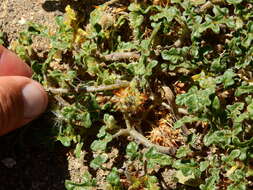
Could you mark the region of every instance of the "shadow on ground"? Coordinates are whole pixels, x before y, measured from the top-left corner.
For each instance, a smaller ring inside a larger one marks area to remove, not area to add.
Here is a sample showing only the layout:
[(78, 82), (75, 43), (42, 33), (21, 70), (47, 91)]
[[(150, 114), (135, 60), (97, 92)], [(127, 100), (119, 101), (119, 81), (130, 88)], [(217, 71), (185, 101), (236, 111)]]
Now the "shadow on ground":
[(47, 0), (42, 4), (42, 7), (45, 11), (49, 12), (58, 11), (56, 10), (63, 12), (64, 12), (65, 6), (66, 8), (67, 3), (65, 0), (64, 2), (62, 1), (53, 0), (49, 1), (51, 0)]
[(64, 186), (65, 179), (69, 179), (68, 167), (66, 155), (67, 149), (61, 145), (53, 143), (53, 142), (50, 138), (50, 129), (43, 119), (43, 117), (24, 128), (18, 130), (5, 136), (0, 137), (0, 190), (61, 190), (65, 189)]
[(42, 7), (45, 11), (50, 12), (59, 11), (63, 13), (65, 12), (65, 8), (68, 4), (69, 5), (80, 14), (79, 16), (83, 18), (87, 21), (89, 20), (90, 13), (94, 10), (96, 6), (100, 5), (108, 1), (109, 0), (87, 0), (79, 1), (61, 0), (46, 0), (42, 5)]

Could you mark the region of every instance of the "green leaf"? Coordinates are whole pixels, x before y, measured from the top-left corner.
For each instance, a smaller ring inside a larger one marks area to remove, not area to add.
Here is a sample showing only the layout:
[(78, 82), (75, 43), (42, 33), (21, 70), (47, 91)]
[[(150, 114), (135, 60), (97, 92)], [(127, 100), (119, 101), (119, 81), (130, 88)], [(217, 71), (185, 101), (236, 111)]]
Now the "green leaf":
[(240, 4), (243, 0), (226, 0), (228, 3), (236, 5), (236, 4)]
[(235, 182), (237, 182), (241, 183), (244, 179), (246, 175), (246, 172), (242, 169), (239, 169), (235, 170), (232, 174), (228, 176), (229, 179)]
[(215, 132), (209, 131), (207, 135), (205, 135), (204, 140), (205, 147), (206, 146), (210, 146), (211, 144), (215, 144), (220, 146), (224, 148), (225, 146), (230, 144), (232, 139), (231, 140), (232, 134), (230, 130), (220, 130), (216, 131), (213, 131)]
[(145, 181), (147, 189), (148, 190), (160, 190), (159, 186), (158, 185), (158, 181), (157, 177), (153, 176), (146, 176), (149, 178)]
[(69, 147), (71, 144), (72, 138), (71, 138), (67, 136), (58, 136), (57, 139), (58, 140), (62, 143), (62, 145), (66, 146), (64, 147)]
[(183, 105), (188, 107), (188, 111), (191, 113), (200, 112), (202, 112), (206, 110), (206, 107), (211, 105), (210, 95), (214, 94), (215, 90), (211, 88), (200, 90), (195, 86), (194, 86), (190, 88), (190, 89), (187, 93), (179, 95), (176, 98), (176, 103), (179, 105)]
[(106, 130), (106, 126), (102, 126), (99, 131), (97, 135), (98, 138), (104, 138), (107, 134)]
[(84, 127), (89, 128), (91, 127), (92, 123), (91, 119), (90, 114), (89, 112), (84, 112), (82, 115), (83, 119), (82, 117), (82, 122), (84, 126)]
[(249, 113), (249, 117), (252, 121), (253, 119), (253, 102), (251, 103), (247, 106), (247, 112)]
[(216, 189), (216, 185), (219, 181), (220, 178), (219, 175), (220, 172), (218, 168), (214, 168), (210, 169), (211, 176), (205, 179), (205, 184), (201, 184), (200, 187), (201, 190), (211, 190)]
[(176, 129), (181, 127), (182, 126), (187, 123), (192, 123), (197, 121), (201, 121), (205, 122), (207, 121), (206, 119), (202, 119), (198, 117), (189, 116), (185, 116), (175, 122), (174, 124), (174, 128)]
[(177, 160), (173, 163), (173, 167), (177, 169), (175, 176), (177, 179), (179, 183), (180, 183), (194, 187), (196, 187), (200, 185), (202, 180), (200, 179), (201, 173), (200, 169), (199, 171), (198, 165), (195, 161), (191, 160), (184, 160), (186, 161), (181, 160)]
[[(133, 30), (134, 37), (137, 39), (139, 39), (141, 36), (140, 28), (144, 20), (144, 16), (141, 13), (137, 12), (130, 12), (129, 14), (129, 18), (130, 24)], [(131, 6), (133, 4), (129, 5)], [(129, 8), (130, 10), (130, 6)]]
[(78, 143), (76, 146), (75, 150), (74, 151), (75, 156), (78, 158), (82, 157), (81, 156), (82, 149), (83, 145), (83, 143)]
[(179, 63), (177, 62), (181, 62), (185, 59), (184, 58), (181, 51), (179, 50), (181, 49), (174, 48), (170, 48), (172, 49), (162, 51), (162, 53), (161, 54), (163, 59), (166, 60), (167, 60), (174, 64)]
[(92, 178), (92, 175), (87, 171), (85, 171), (83, 175), (83, 183), (90, 184), (88, 185), (95, 186), (96, 184), (96, 180)]
[(107, 134), (105, 138), (100, 140), (97, 140), (93, 141), (92, 145), (91, 143), (91, 149), (94, 151), (102, 151), (106, 150), (107, 145), (112, 139), (112, 135), (108, 134)]
[(90, 162), (90, 167), (91, 167), (96, 170), (97, 169), (101, 167), (103, 163), (105, 163), (108, 159), (108, 158), (107, 154), (101, 154), (97, 156)]
[(90, 173), (86, 172), (85, 172), (83, 176), (83, 178), (82, 183), (78, 184), (70, 181), (71, 180), (66, 180), (65, 183), (65, 188), (68, 190), (93, 190), (97, 183), (95, 179), (92, 179), (92, 177)]
[(241, 111), (242, 111), (244, 107), (244, 103), (242, 102), (237, 102), (232, 105), (227, 105), (227, 107), (226, 107), (229, 112), (228, 115), (229, 118), (234, 119), (238, 117), (241, 113)]
[(179, 158), (186, 157), (188, 154), (192, 152), (189, 147), (190, 146), (182, 146), (177, 150), (176, 157)]
[(221, 80), (222, 84), (223, 83), (225, 88), (226, 88), (234, 84), (234, 80), (232, 79), (237, 75), (231, 70), (233, 69), (229, 69), (222, 75)]
[(131, 160), (132, 160), (139, 156), (138, 150), (138, 146), (135, 142), (131, 142), (127, 145), (126, 149), (126, 153), (128, 157), (129, 156)]
[(152, 71), (154, 67), (155, 68), (158, 64), (158, 61), (154, 60), (152, 60), (152, 61), (148, 63), (145, 70), (146, 70), (145, 76), (151, 76), (152, 75)]
[(215, 96), (213, 101), (212, 104), (212, 108), (217, 111), (220, 110), (221, 107), (219, 98), (217, 97), (219, 96)]
[(194, 174), (189, 175), (185, 176), (181, 170), (180, 170), (176, 172), (175, 177), (176, 179), (177, 177), (178, 183), (179, 183), (186, 185), (191, 185), (189, 184), (190, 182), (190, 181), (195, 179), (195, 178)]
[(233, 161), (234, 159), (239, 157), (241, 153), (239, 149), (234, 149), (236, 150), (232, 150), (228, 156), (226, 156), (222, 157), (222, 161), (227, 162), (225, 163), (229, 163)]
[(210, 163), (209, 161), (204, 161), (200, 162), (200, 171), (203, 172), (204, 171), (209, 167)]
[(253, 39), (253, 33), (248, 33), (246, 37), (242, 42), (242, 46), (246, 47), (244, 48), (249, 48), (251, 46)]
[(148, 168), (154, 168), (155, 165), (164, 166), (173, 164), (172, 163), (172, 158), (169, 156), (165, 154), (159, 153), (158, 153), (156, 149), (152, 147), (153, 148), (151, 148), (143, 155), (146, 157), (148, 164)]
[(179, 12), (177, 8), (175, 7), (171, 7), (167, 8), (167, 7), (163, 9), (160, 10), (162, 11), (150, 17), (150, 20), (152, 20), (156, 22), (161, 19), (164, 18), (165, 18), (168, 23), (169, 23), (177, 16), (179, 16)]
[(235, 93), (235, 96), (240, 96), (244, 94), (252, 94), (253, 92), (253, 85), (250, 85), (246, 86), (242, 86), (238, 87)]
[(212, 62), (210, 69), (215, 72), (220, 72), (225, 70), (227, 65), (226, 66), (226, 62), (221, 58), (223, 57), (220, 57), (213, 59)]
[(105, 124), (106, 124), (106, 129), (111, 130), (116, 129), (118, 127), (116, 123), (117, 123), (117, 122), (114, 117), (113, 115), (105, 114), (103, 119)]
[(120, 184), (120, 178), (118, 173), (117, 168), (113, 167), (111, 171), (108, 175), (106, 179), (107, 179), (107, 182), (114, 186), (119, 186)]
[(227, 190), (246, 190), (247, 189), (247, 185), (245, 183), (241, 183), (237, 184), (238, 183), (234, 184), (230, 184), (227, 188)]

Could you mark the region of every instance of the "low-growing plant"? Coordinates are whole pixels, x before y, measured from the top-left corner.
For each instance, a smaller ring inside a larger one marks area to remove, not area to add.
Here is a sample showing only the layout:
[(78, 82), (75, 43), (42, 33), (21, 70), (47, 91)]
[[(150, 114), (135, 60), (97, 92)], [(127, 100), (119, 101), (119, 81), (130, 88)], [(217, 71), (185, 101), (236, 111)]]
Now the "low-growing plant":
[[(85, 173), (82, 184), (66, 181), (67, 190), (88, 189), (191, 189), (211, 190), (216, 189), (241, 190), (253, 188), (252, 180), (253, 110), (253, 77), (252, 73), (253, 59), (253, 0), (204, 0), (124, 1), (112, 0), (95, 7), (88, 18), (84, 17), (80, 13), (81, 7), (77, 10), (70, 6), (66, 6), (66, 15), (55, 18), (58, 25), (57, 31), (52, 31), (46, 26), (30, 23), (28, 29), (21, 33), (18, 42), (12, 44), (12, 48), (25, 60), (30, 64), (34, 72), (33, 77), (44, 85), (50, 96), (49, 110), (54, 121), (55, 138), (65, 146), (77, 145), (74, 151), (77, 157), (83, 149), (95, 158), (89, 162), (89, 172)], [(37, 35), (50, 41), (47, 50), (42, 54), (33, 48), (33, 40)]]

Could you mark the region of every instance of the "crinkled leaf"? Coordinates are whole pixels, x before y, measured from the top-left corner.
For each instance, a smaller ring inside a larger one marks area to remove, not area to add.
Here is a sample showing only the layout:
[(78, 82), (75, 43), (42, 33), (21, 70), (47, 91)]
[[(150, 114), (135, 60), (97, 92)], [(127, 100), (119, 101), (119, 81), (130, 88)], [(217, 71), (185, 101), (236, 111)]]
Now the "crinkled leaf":
[(75, 150), (74, 151), (75, 156), (78, 158), (82, 157), (81, 156), (82, 149), (83, 145), (83, 143), (78, 143), (76, 146)]
[(108, 134), (104, 137), (104, 138), (100, 140), (97, 140), (93, 141), (92, 145), (91, 143), (91, 149), (94, 151), (102, 151), (106, 150), (107, 145), (112, 139), (112, 135)]
[(235, 93), (235, 96), (240, 96), (244, 94), (252, 94), (253, 92), (253, 85), (250, 85), (246, 86), (242, 86), (238, 87)]
[(206, 107), (211, 105), (210, 95), (214, 93), (215, 92), (214, 89), (210, 88), (202, 90), (200, 88), (200, 90), (195, 86), (194, 86), (190, 88), (190, 89), (187, 93), (179, 95), (176, 98), (176, 103), (179, 105), (183, 105), (188, 107), (188, 110), (190, 113), (199, 112), (205, 111)]
[(230, 144), (232, 139), (231, 140), (231, 135), (232, 135), (230, 130), (219, 130), (217, 131), (213, 131), (215, 132), (210, 131), (207, 135), (205, 135), (204, 139), (203, 143), (204, 141), (205, 146), (210, 146), (212, 144), (216, 144), (224, 148), (225, 146)]
[(237, 118), (240, 113), (241, 115), (241, 111), (242, 111), (244, 107), (244, 103), (242, 102), (238, 102), (236, 103), (232, 104), (234, 105), (227, 105), (227, 110), (229, 111), (228, 116), (229, 117), (232, 119), (233, 119)]
[(210, 163), (209, 161), (204, 161), (200, 162), (200, 171), (203, 172), (204, 171), (209, 167)]
[(58, 140), (62, 143), (62, 145), (66, 146), (64, 147), (69, 147), (71, 144), (72, 138), (67, 136), (58, 136), (57, 139)]
[(82, 122), (84, 126), (84, 127), (89, 128), (91, 127), (92, 123), (91, 119), (90, 114), (89, 112), (84, 112), (82, 115)]
[(66, 180), (65, 183), (65, 188), (68, 190), (90, 190), (94, 189), (95, 186), (96, 188), (97, 183), (95, 179), (93, 179), (90, 173), (86, 172), (85, 172), (83, 176), (82, 183), (78, 184), (70, 181), (71, 180)]
[(112, 168), (111, 172), (109, 173), (106, 179), (107, 179), (107, 182), (114, 186), (119, 186), (120, 184), (120, 178), (118, 173), (117, 168), (113, 167), (115, 168)]
[(185, 177), (190, 176), (192, 177), (190, 178), (198, 179), (200, 177), (201, 173), (201, 172), (198, 167), (198, 163), (192, 160), (183, 161), (181, 160), (177, 160), (173, 163), (172, 167), (177, 169), (178, 171), (182, 172), (182, 173)]
[(230, 184), (227, 188), (227, 190), (246, 190), (247, 188), (247, 184), (245, 183), (238, 183), (240, 184), (237, 183), (235, 184)]
[(117, 128), (116, 120), (115, 120), (114, 116), (107, 114), (105, 114), (103, 119), (106, 125), (106, 129), (111, 130), (115, 129), (116, 128)]
[(190, 152), (191, 154), (191, 151), (189, 147), (190, 146), (182, 146), (177, 150), (176, 157), (179, 158), (186, 157)]
[(236, 4), (240, 4), (243, 0), (226, 0), (228, 3), (236, 5)]
[(220, 172), (218, 168), (213, 168), (211, 169), (210, 170), (211, 176), (206, 179), (205, 180), (205, 184), (201, 184), (200, 187), (201, 190), (207, 190), (216, 189), (216, 185), (219, 181), (220, 177), (219, 176)]
[(234, 159), (239, 157), (241, 153), (239, 149), (234, 149), (236, 150), (232, 150), (228, 156), (225, 156), (221, 159), (225, 162), (228, 163), (234, 160)]
[(161, 54), (163, 59), (166, 60), (170, 61), (171, 63), (175, 64), (179, 62), (181, 62), (185, 59), (184, 58), (182, 55), (182, 51), (181, 53), (180, 49), (174, 48), (170, 48), (172, 49), (162, 51), (162, 53)]
[(150, 19), (156, 22), (161, 19), (163, 18), (167, 18), (166, 19), (169, 24), (175, 17), (179, 15), (179, 12), (177, 8), (175, 7), (171, 7), (167, 8), (167, 7), (163, 9), (162, 8), (161, 12), (158, 13), (150, 17)]
[(138, 146), (135, 142), (131, 142), (127, 145), (126, 150), (127, 157), (128, 155), (131, 159), (132, 160), (136, 158), (138, 156), (139, 156), (138, 150)]
[(220, 80), (221, 80), (221, 81), (224, 85), (225, 89), (226, 88), (234, 84), (234, 80), (233, 78), (237, 75), (231, 70), (233, 69), (230, 69), (226, 71), (225, 72), (222, 76)]
[(96, 170), (97, 169), (101, 167), (103, 163), (105, 163), (108, 159), (108, 158), (107, 154), (101, 154), (97, 156), (90, 162), (90, 167), (91, 167)]
[(172, 158), (169, 156), (168, 155), (157, 152), (157, 150), (156, 149), (152, 147), (153, 148), (151, 148), (146, 152), (144, 156), (146, 157), (148, 164), (148, 168), (152, 168), (156, 165), (162, 166), (171, 165), (172, 163)]

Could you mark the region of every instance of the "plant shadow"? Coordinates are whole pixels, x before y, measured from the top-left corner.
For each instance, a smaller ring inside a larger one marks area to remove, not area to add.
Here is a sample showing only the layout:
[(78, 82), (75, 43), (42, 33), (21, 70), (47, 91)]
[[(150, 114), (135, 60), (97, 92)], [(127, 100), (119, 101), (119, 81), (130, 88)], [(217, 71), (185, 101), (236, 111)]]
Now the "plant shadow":
[(65, 179), (69, 179), (68, 164), (66, 153), (68, 150), (61, 145), (52, 141), (54, 141), (50, 135), (50, 128), (43, 118), (41, 118), (29, 124), (30, 125), (4, 136), (0, 137), (0, 169), (1, 173), (0, 178), (0, 190), (14, 189), (17, 190), (61, 190), (65, 189), (64, 185)]
[(68, 5), (70, 5), (72, 9), (73, 9), (82, 14), (82, 18), (83, 17), (87, 19), (92, 11), (96, 8), (95, 7), (104, 3), (109, 0), (92, 0), (78, 1), (60, 0), (46, 0), (42, 5), (42, 7), (45, 11), (50, 12), (59, 11), (63, 13), (65, 12), (65, 7)]
[(50, 12), (58, 11), (63, 12), (64, 12), (64, 10), (67, 4), (67, 2), (54, 0), (46, 0), (42, 5), (42, 7), (45, 11)]

